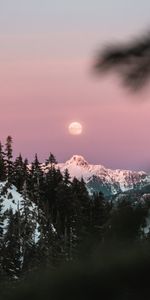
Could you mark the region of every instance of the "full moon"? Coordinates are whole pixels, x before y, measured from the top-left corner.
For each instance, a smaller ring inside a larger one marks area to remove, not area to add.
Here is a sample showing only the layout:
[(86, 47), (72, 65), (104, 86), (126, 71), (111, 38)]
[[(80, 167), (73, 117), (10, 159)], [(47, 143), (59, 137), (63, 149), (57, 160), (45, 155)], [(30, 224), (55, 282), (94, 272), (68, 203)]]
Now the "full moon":
[(70, 134), (75, 135), (80, 135), (82, 132), (82, 125), (78, 122), (72, 122), (72, 124), (71, 122), (68, 128), (68, 129), (70, 133)]

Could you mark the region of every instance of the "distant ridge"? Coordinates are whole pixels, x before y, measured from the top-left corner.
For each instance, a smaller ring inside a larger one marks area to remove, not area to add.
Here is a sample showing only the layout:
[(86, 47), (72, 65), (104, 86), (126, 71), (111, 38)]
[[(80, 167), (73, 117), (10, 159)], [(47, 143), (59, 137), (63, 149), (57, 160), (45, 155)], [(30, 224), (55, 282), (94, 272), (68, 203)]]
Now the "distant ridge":
[(150, 177), (147, 173), (143, 171), (139, 171), (121, 170), (120, 169), (114, 170), (106, 168), (102, 165), (98, 165), (90, 164), (86, 161), (84, 157), (80, 155), (74, 155), (64, 163), (59, 163), (56, 165), (62, 173), (68, 168), (71, 178), (75, 177), (80, 180), (83, 178), (85, 182), (90, 193), (97, 192), (103, 192), (107, 196), (116, 194), (122, 192), (135, 189), (139, 189), (146, 185), (146, 184), (150, 183)]

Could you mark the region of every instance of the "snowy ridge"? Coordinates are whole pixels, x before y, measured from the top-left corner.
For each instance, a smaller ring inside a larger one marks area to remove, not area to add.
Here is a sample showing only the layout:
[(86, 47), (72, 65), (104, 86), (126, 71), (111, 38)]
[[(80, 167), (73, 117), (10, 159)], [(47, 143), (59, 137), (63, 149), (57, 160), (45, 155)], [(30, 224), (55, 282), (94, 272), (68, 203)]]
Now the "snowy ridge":
[[(8, 188), (6, 182), (0, 182), (0, 199), (2, 203), (1, 213), (4, 217), (3, 224), (4, 235), (7, 231), (8, 223), (9, 219), (8, 218), (8, 214), (11, 209), (12, 213), (13, 214), (17, 213), (18, 211), (20, 215), (22, 215), (24, 210), (24, 201), (25, 201), (22, 195), (19, 193), (14, 185), (10, 185), (12, 186)], [(36, 205), (32, 202), (30, 200), (29, 212), (29, 216), (32, 221), (34, 224), (34, 231), (33, 233), (34, 237), (34, 241), (37, 243), (39, 239), (40, 235), (38, 229), (39, 225), (37, 221), (37, 209)]]
[(142, 171), (137, 172), (128, 170), (118, 170), (120, 169), (114, 170), (108, 169), (101, 165), (94, 165), (90, 164), (85, 160), (83, 156), (78, 155), (74, 155), (72, 158), (64, 163), (57, 164), (57, 166), (63, 174), (66, 168), (69, 171), (71, 178), (75, 177), (80, 180), (82, 176), (88, 187), (91, 191), (102, 191), (106, 194), (115, 194), (119, 192), (122, 192), (130, 190), (148, 183), (150, 183), (150, 178), (146, 172)]
[[(6, 189), (7, 190), (3, 192), (3, 188), (5, 190), (6, 183), (4, 182), (0, 182), (0, 194), (3, 199), (2, 209), (2, 213), (6, 213), (7, 211), (11, 209), (14, 215), (18, 210), (21, 212), (23, 208), (23, 200), (24, 200), (21, 194), (18, 192), (17, 191), (16, 187), (13, 185), (10, 187)], [(34, 203), (31, 204), (32, 208), (36, 208), (35, 207)]]

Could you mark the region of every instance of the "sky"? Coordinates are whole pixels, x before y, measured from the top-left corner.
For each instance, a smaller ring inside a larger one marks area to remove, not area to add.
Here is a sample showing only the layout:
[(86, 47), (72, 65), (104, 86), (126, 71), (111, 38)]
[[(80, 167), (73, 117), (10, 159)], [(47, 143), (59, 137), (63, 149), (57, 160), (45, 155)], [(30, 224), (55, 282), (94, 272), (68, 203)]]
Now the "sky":
[[(100, 0), (78, 0), (74, 1), (68, 0), (51, 1), (47, 0), (0, 0), (0, 129), (0, 139), (4, 145), (7, 136), (11, 135), (13, 139), (14, 157), (21, 152), (23, 156), (32, 160), (37, 152), (41, 162), (52, 152), (60, 163), (69, 159), (74, 154), (83, 155), (88, 162), (105, 165), (106, 167), (115, 169), (119, 168), (140, 170), (138, 169), (150, 170), (150, 87), (147, 87), (136, 96), (121, 86), (119, 79), (112, 75), (96, 77), (92, 70), (96, 53), (106, 45), (112, 43), (129, 40), (138, 36), (150, 27), (150, 0), (144, 0)], [(79, 121), (83, 126), (83, 134), (76, 136), (70, 135), (68, 131), (68, 125), (73, 121)]]

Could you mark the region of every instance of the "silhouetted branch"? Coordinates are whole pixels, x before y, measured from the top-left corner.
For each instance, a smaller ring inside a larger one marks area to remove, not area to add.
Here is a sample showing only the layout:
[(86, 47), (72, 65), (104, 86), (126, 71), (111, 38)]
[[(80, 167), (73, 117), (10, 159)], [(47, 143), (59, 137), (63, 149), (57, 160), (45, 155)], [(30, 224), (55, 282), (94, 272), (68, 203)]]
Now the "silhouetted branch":
[(94, 67), (98, 73), (102, 72), (111, 71), (117, 71), (121, 76), (123, 80), (124, 84), (134, 89), (138, 89), (142, 87), (146, 83), (150, 77), (150, 33), (140, 39), (132, 41), (127, 44), (115, 46), (111, 46), (106, 48), (97, 56), (96, 61)]

